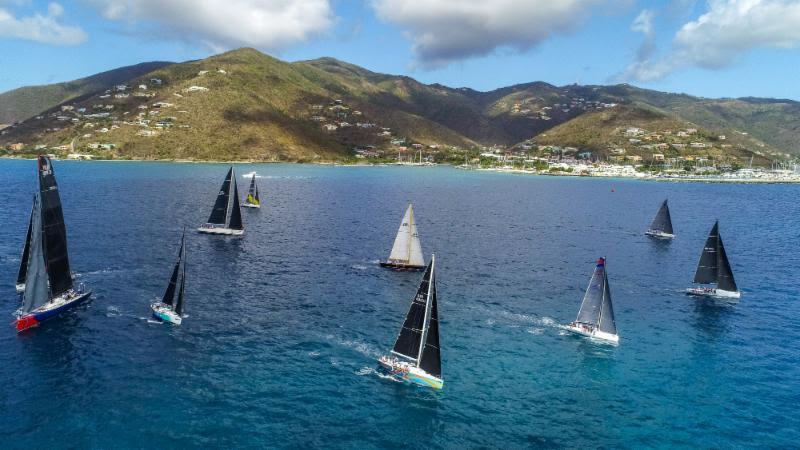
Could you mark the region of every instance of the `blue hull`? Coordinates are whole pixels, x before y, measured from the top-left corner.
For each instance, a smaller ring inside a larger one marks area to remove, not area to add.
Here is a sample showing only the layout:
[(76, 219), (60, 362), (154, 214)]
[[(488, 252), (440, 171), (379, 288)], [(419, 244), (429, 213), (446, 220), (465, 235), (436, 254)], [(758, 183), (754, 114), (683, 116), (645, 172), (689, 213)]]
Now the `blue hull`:
[(58, 307), (53, 309), (41, 312), (34, 312), (18, 318), (16, 322), (18, 332), (20, 332), (37, 325), (40, 323), (55, 317), (86, 302), (90, 297), (93, 292), (89, 291), (80, 295), (73, 300)]

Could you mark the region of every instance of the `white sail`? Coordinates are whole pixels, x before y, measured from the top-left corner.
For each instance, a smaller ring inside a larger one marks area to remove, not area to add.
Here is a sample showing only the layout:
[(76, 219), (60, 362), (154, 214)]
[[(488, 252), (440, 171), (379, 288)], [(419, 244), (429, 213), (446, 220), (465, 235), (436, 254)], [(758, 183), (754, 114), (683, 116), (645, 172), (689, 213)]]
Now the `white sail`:
[(413, 207), (410, 203), (402, 220), (389, 257), (389, 262), (398, 262), (410, 265), (421, 266), (425, 265), (422, 251), (413, 212)]

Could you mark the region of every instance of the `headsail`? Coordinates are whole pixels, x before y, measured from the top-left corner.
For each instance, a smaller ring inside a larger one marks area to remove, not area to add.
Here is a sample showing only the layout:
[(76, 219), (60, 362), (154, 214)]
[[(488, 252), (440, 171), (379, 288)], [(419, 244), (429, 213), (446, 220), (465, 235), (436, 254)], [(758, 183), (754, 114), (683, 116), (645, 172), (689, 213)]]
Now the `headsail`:
[(164, 294), (162, 298), (162, 303), (169, 305), (173, 305), (175, 296), (175, 291), (177, 286), (179, 274), (184, 252), (184, 245), (185, 235), (182, 239), (181, 244), (179, 251), (178, 259), (175, 264), (169, 283)]
[(727, 291), (737, 292), (738, 290), (726, 252), (723, 243), (721, 236), (718, 236), (717, 267), (718, 267), (717, 276), (717, 288)]
[(425, 337), (425, 342), (419, 361), (419, 367), (437, 378), (441, 378), (441, 365), (439, 339), (439, 327), (435, 269), (435, 257), (432, 256), (431, 263), (431, 271), (429, 285), (429, 291), (428, 324), (426, 328)]
[(29, 219), (29, 223), (27, 231), (26, 238), (21, 257), (17, 280), (16, 284), (20, 285), (26, 282), (27, 269), (31, 238), (32, 230), (32, 226), (34, 211), (35, 206), (36, 208), (36, 200), (34, 197), (34, 202)]
[(656, 231), (660, 231), (667, 234), (674, 234), (671, 219), (671, 217), (668, 205), (668, 201), (664, 200), (655, 217), (649, 229)]
[[(426, 269), (421, 282), (415, 295), (395, 343), (392, 352), (393, 353), (418, 363), (419, 362), (421, 345), (423, 338), (423, 332), (428, 312), (429, 283), (430, 284), (433, 267), (433, 261)], [(438, 338), (438, 319), (437, 321), (437, 340)]]
[(604, 271), (604, 287), (601, 310), (599, 319), (598, 328), (602, 331), (613, 335), (617, 335), (617, 332), (611, 298), (611, 296), (606, 269)]
[(601, 257), (598, 261), (588, 287), (587, 288), (582, 303), (575, 322), (598, 326), (602, 312), (606, 290), (605, 259)]
[(51, 161), (47, 156), (38, 156), (39, 172), (41, 222), (44, 246), (44, 254), (49, 283), (50, 296), (55, 297), (67, 291), (73, 287), (73, 281), (69, 263), (66, 232), (60, 198)]
[(183, 315), (184, 305), (184, 292), (185, 288), (186, 268), (186, 258), (185, 235), (185, 229), (184, 231), (181, 246), (181, 254), (179, 258), (179, 263), (182, 263), (182, 267), (177, 301), (175, 302), (174, 309), (175, 313), (181, 316)]
[(32, 229), (29, 255), (27, 261), (27, 276), (26, 283), (21, 310), (21, 314), (26, 314), (43, 305), (50, 300), (50, 294), (48, 286), (48, 277), (44, 253), (44, 233), (42, 229), (42, 215), (39, 195), (37, 194), (34, 199), (34, 205), (31, 220), (31, 227)]
[(396, 261), (415, 266), (424, 266), (424, 257), (422, 253), (421, 245), (413, 212), (413, 205), (409, 204), (400, 226), (389, 257), (389, 261), (395, 262)]
[(241, 210), (239, 197), (238, 186), (234, 175), (232, 179), (232, 193), (230, 197), (230, 205), (228, 217), (226, 224), (226, 228), (238, 230), (242, 230), (243, 226), (241, 214)]
[(228, 172), (219, 192), (210, 216), (208, 220), (208, 223), (221, 225), (226, 223), (231, 186), (231, 181), (233, 173), (233, 167), (231, 167)]
[(702, 252), (694, 278), (694, 283), (707, 284), (718, 282), (718, 266), (719, 258), (717, 254), (719, 246), (718, 231), (718, 222), (715, 223), (707, 239)]
[(254, 172), (248, 191), (247, 202), (253, 205), (259, 205), (260, 203), (258, 191), (258, 188), (256, 184), (256, 176)]

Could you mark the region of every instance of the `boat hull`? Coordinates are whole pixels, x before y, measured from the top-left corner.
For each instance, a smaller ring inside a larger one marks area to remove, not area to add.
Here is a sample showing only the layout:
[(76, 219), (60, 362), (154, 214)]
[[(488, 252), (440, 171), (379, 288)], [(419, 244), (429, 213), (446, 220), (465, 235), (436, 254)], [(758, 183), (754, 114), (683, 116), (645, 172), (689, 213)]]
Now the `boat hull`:
[(170, 308), (168, 306), (161, 303), (156, 303), (151, 305), (153, 317), (164, 322), (171, 323), (175, 325), (180, 325), (182, 322), (182, 317), (176, 313)]
[(36, 326), (40, 323), (56, 317), (62, 313), (74, 308), (87, 301), (90, 298), (92, 291), (80, 293), (75, 293), (72, 295), (66, 294), (56, 298), (39, 308), (27, 314), (19, 316), (15, 321), (15, 325), (18, 333)]
[(720, 289), (712, 288), (689, 288), (686, 292), (687, 295), (698, 297), (716, 298), (729, 299), (738, 299), (741, 297), (741, 293), (737, 291), (728, 291)]
[(662, 239), (674, 239), (675, 235), (655, 230), (649, 230), (645, 232), (645, 235), (655, 238)]
[(423, 270), (427, 267), (423, 265), (414, 265), (402, 263), (387, 261), (380, 262), (380, 266), (383, 267), (401, 271), (419, 271)]
[(216, 235), (222, 235), (239, 236), (244, 234), (244, 229), (239, 230), (215, 226), (207, 224), (197, 229), (197, 231), (200, 233)]
[(432, 375), (417, 367), (406, 362), (402, 362), (389, 357), (381, 357), (378, 361), (381, 367), (385, 369), (388, 373), (401, 380), (414, 384), (440, 390), (443, 386), (443, 380)]
[(241, 204), (242, 207), (256, 209), (260, 209), (260, 205), (253, 204), (249, 203), (245, 203)]
[(25, 284), (23, 283), (19, 284), (16, 284), (15, 287), (17, 293), (23, 293), (25, 289)]
[(571, 324), (566, 325), (566, 329), (576, 334), (605, 342), (616, 344), (619, 344), (619, 336), (617, 335), (604, 332), (595, 328), (585, 327), (578, 324), (571, 323)]

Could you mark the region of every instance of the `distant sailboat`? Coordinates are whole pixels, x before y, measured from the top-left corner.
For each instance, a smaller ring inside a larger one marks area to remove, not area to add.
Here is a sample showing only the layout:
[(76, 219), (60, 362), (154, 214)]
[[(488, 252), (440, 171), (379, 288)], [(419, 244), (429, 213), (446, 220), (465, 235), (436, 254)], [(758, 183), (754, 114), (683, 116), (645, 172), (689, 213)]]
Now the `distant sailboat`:
[(716, 283), (716, 288), (704, 287), (689, 288), (686, 294), (698, 296), (733, 298), (738, 299), (741, 295), (736, 284), (728, 258), (719, 231), (718, 221), (716, 221), (705, 243), (694, 277), (694, 283), (703, 284), (711, 284)]
[(245, 201), (242, 205), (243, 207), (252, 208), (260, 208), (260, 200), (258, 187), (256, 183), (256, 177), (254, 173), (251, 179), (247, 197)]
[(233, 167), (231, 167), (228, 172), (219, 192), (210, 216), (207, 223), (204, 224), (197, 230), (202, 233), (225, 235), (242, 235), (244, 231), (241, 214), (238, 189)]
[(381, 266), (398, 269), (411, 270), (420, 270), (425, 268), (425, 264), (413, 211), (413, 205), (409, 204), (406, 212), (402, 220), (388, 260), (380, 263)]
[(671, 239), (675, 237), (672, 225), (671, 217), (668, 205), (668, 201), (664, 200), (655, 217), (650, 227), (645, 233), (646, 235), (658, 238)]
[(24, 293), (21, 307), (15, 314), (17, 318), (15, 324), (18, 332), (23, 331), (74, 307), (86, 301), (91, 295), (91, 291), (85, 291), (82, 285), (75, 290), (68, 257), (66, 231), (60, 199), (51, 161), (45, 156), (38, 156), (39, 192), (35, 195), (30, 227), (30, 240), (27, 261)]
[(160, 301), (152, 304), (151, 308), (153, 312), (153, 316), (157, 319), (175, 324), (180, 325), (182, 321), (185, 299), (184, 295), (186, 268), (185, 229), (181, 241), (178, 257), (171, 276), (166, 290)]
[(398, 335), (390, 356), (384, 356), (379, 359), (379, 364), (395, 376), (410, 382), (437, 389), (441, 389), (443, 385), (441, 366), (439, 339), (439, 325), (435, 273), (435, 256), (432, 256), (431, 261), (426, 270)]
[(567, 325), (567, 329), (578, 334), (601, 340), (618, 343), (619, 339), (616, 326), (605, 264), (605, 258), (599, 258), (595, 270), (586, 291), (579, 311), (576, 320)]
[(34, 204), (31, 211), (26, 237), (25, 243), (23, 247), (23, 251), (21, 257), (17, 280), (16, 281), (16, 289), (17, 293), (23, 293), (25, 289), (28, 261), (32, 229), (31, 231), (35, 205), (36, 207), (36, 200), (34, 197)]

